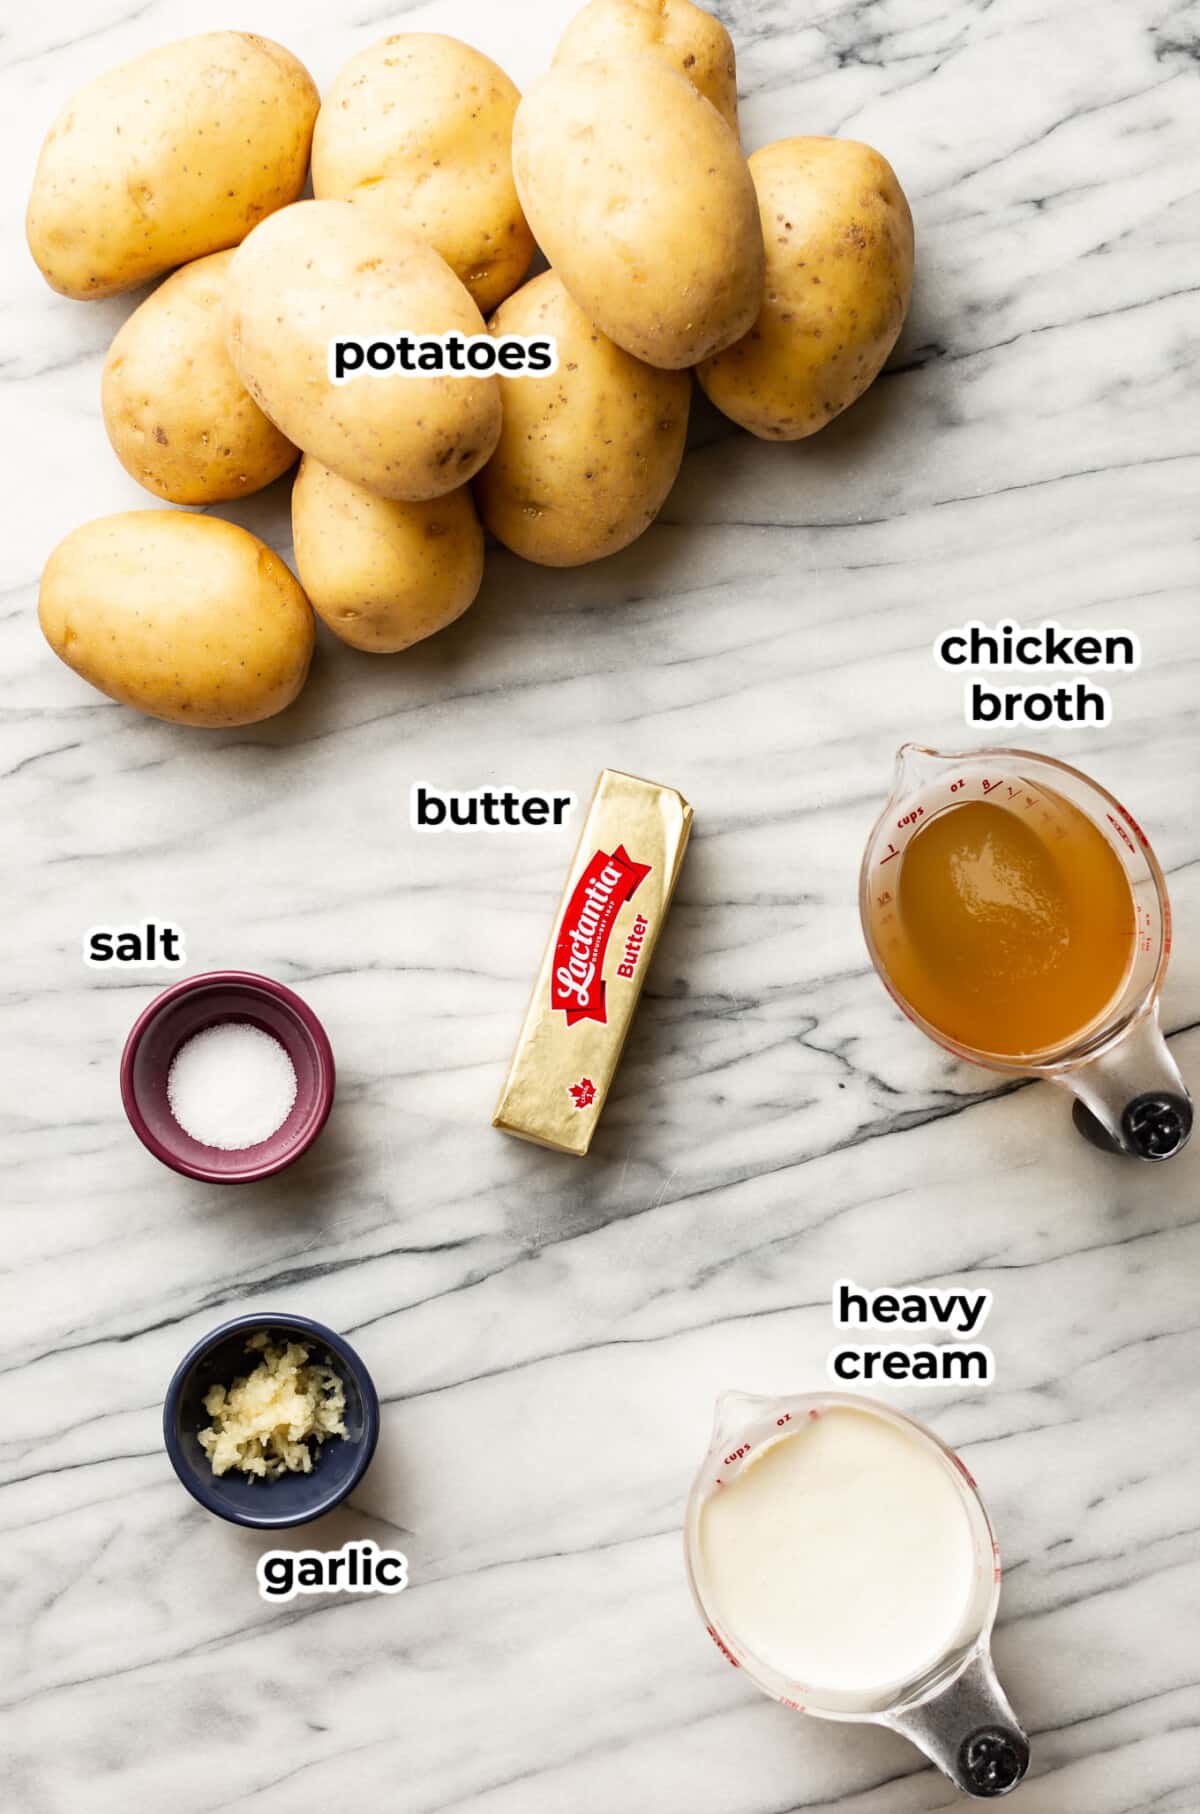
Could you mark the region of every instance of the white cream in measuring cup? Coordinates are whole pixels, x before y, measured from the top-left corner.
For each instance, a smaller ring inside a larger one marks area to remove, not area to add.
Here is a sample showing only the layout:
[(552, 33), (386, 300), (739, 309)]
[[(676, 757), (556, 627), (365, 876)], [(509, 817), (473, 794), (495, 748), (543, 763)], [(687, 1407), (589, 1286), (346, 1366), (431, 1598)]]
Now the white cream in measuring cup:
[(841, 1690), (874, 1692), (902, 1683), (938, 1659), (959, 1631), (970, 1600), (973, 1566), (972, 1537), (961, 1498), (937, 1455), (898, 1426), (859, 1408), (834, 1407), (782, 1434), (701, 1508), (700, 1538), (707, 1579), (723, 1622), (752, 1653), (790, 1679)]
[(728, 1394), (719, 1405), (715, 1440), (692, 1490), (685, 1536), (692, 1587), (711, 1634), (723, 1653), (767, 1692), (794, 1709), (832, 1719), (874, 1721), (905, 1733), (967, 1793), (984, 1798), (1004, 1794), (1020, 1781), (1028, 1764), (1028, 1744), (993, 1674), (988, 1645), (999, 1594), (998, 1554), (984, 1507), (963, 1464), (924, 1427), (872, 1400), (829, 1393), (775, 1401)]

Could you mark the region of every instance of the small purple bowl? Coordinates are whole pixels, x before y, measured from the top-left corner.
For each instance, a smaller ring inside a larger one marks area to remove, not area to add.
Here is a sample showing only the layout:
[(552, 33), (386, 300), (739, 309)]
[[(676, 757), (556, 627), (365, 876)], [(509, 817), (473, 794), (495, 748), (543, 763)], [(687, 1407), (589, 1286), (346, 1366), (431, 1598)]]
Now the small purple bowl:
[[(312, 1010), (291, 990), (265, 976), (226, 970), (187, 978), (165, 989), (139, 1016), (127, 1037), (120, 1072), (122, 1102), (130, 1124), (146, 1148), (163, 1163), (178, 1172), (203, 1181), (228, 1184), (264, 1179), (283, 1170), (309, 1149), (326, 1123), (334, 1098), (335, 1068), (328, 1036)], [(296, 1073), (297, 1096), (285, 1122), (266, 1140), (238, 1151), (207, 1147), (189, 1136), (174, 1118), (168, 1101), (167, 1082), (172, 1061), (183, 1044), (198, 1032), (220, 1022), (250, 1023), (274, 1037), (286, 1050)]]

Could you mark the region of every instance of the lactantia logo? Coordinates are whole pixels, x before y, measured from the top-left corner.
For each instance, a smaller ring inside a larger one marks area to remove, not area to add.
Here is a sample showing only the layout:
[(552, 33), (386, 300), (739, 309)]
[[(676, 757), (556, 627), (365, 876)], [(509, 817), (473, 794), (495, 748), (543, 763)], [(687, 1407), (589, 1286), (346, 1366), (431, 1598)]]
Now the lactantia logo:
[(556, 941), (550, 984), (551, 1009), (564, 1011), (568, 1027), (583, 1019), (606, 1023), (604, 959), (616, 918), (653, 867), (635, 862), (621, 845), (610, 854), (598, 850), (586, 865), (564, 911)]

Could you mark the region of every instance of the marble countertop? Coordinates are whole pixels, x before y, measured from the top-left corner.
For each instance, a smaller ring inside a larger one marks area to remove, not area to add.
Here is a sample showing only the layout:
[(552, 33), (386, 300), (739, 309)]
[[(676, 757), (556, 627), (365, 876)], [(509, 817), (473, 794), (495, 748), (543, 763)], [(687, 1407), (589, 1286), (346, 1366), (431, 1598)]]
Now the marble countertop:
[[(1127, 1814), (1200, 1808), (1198, 1142), (1169, 1168), (1139, 1168), (1086, 1148), (1048, 1085), (1010, 1086), (950, 1061), (900, 1018), (869, 968), (855, 914), (856, 863), (903, 739), (962, 747), (961, 682), (931, 659), (934, 634), (972, 614), (1138, 630), (1144, 668), (1112, 679), (1114, 725), (1024, 737), (1091, 770), (1138, 814), (1169, 872), (1178, 934), (1163, 1005), (1177, 1060), (1200, 1081), (1200, 782), (1198, 771), (1196, 15), (1168, 0), (731, 2), (748, 147), (799, 131), (871, 140), (895, 163), (917, 218), (918, 289), (885, 378), (818, 440), (788, 448), (753, 443), (697, 403), (690, 456), (659, 523), (626, 554), (575, 573), (539, 571), (495, 550), (475, 609), (407, 657), (374, 661), (323, 639), (311, 685), (286, 716), (250, 730), (189, 734), (110, 705), (52, 659), (35, 626), (36, 579), (54, 542), (81, 519), (149, 502), (111, 456), (99, 414), (99, 367), (128, 300), (77, 306), (45, 289), (19, 241), (27, 185), (42, 132), (71, 89), (102, 68), (199, 25), (183, 0), (78, 0), (14, 14), (1, 38), (7, 531), (0, 547), (0, 749), (8, 856), (0, 1285), (0, 1802), (16, 1814), (310, 1814), (329, 1807), (488, 1814), (783, 1814), (792, 1809), (921, 1814), (959, 1800), (901, 1739), (791, 1715), (725, 1667), (696, 1620), (681, 1567), (681, 1510), (721, 1388), (792, 1392), (823, 1384), (832, 1282), (990, 1287), (993, 1387), (892, 1393), (961, 1450), (985, 1492), (1007, 1562), (996, 1658), (1036, 1746), (1022, 1814)], [(670, 782), (696, 805), (695, 840), (620, 1077), (590, 1158), (580, 1163), (504, 1139), (488, 1120), (577, 830), (417, 839), (407, 828), (410, 783), (587, 790), (604, 763)], [(162, 1392), (184, 1349), (223, 1318), (256, 1307), (314, 1314), (357, 1343), (386, 1401), (379, 1455), (352, 1504), (304, 1540), (373, 1536), (407, 1551), (413, 1585), (399, 1597), (262, 1603), (253, 1571), (261, 1540), (210, 1518), (179, 1488), (159, 1439)], [(117, 1059), (128, 1024), (168, 974), (103, 978), (79, 961), (84, 928), (151, 916), (186, 927), (190, 968), (259, 968), (301, 989), (331, 1031), (341, 1082), (331, 1126), (290, 1176), (238, 1192), (192, 1184), (160, 1168), (132, 1137), (118, 1101)], [(473, 40), (527, 82), (545, 62), (572, 0), (335, 8), (322, 0), (251, 0), (204, 18), (284, 40), (326, 86), (347, 55), (391, 29), (436, 26)], [(285, 483), (230, 512), (290, 554)]]

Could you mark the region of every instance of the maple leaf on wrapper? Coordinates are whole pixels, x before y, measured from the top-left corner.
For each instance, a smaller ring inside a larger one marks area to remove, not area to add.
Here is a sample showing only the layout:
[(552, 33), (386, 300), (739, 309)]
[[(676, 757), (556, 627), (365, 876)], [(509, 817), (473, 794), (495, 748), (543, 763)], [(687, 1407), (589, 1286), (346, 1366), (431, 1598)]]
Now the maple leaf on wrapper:
[(568, 1086), (571, 1095), (576, 1109), (581, 1110), (591, 1105), (595, 1099), (596, 1093), (595, 1086), (591, 1079), (585, 1076), (578, 1083)]

